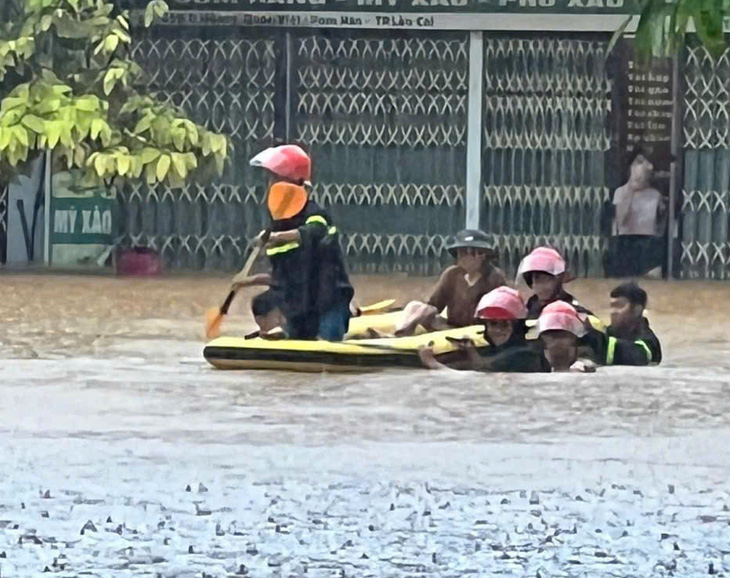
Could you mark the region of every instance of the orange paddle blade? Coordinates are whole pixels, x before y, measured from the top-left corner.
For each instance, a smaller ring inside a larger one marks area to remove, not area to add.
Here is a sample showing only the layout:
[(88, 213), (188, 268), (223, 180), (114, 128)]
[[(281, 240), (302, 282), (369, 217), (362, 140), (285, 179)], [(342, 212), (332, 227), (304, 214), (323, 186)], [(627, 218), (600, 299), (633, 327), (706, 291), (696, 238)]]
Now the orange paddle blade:
[(213, 339), (220, 336), (220, 329), (224, 316), (219, 307), (207, 309), (205, 323), (206, 334), (206, 338)]
[(303, 187), (286, 182), (277, 182), (270, 187), (267, 201), (269, 210), (271, 215), (274, 220), (281, 220), (288, 219), (300, 213), (303, 209), (307, 202), (308, 196), (306, 191)]

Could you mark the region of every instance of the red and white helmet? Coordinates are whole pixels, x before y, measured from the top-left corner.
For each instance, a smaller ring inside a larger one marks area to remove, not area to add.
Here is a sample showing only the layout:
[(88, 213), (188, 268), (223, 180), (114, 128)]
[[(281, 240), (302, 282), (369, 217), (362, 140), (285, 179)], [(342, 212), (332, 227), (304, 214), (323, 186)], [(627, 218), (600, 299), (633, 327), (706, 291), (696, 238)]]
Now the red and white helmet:
[(566, 263), (560, 253), (554, 249), (547, 247), (538, 247), (523, 259), (519, 266), (517, 274), (518, 280), (521, 276), (524, 278), (525, 273), (538, 272), (544, 272), (556, 276), (566, 272)]
[(577, 312), (573, 306), (563, 301), (555, 301), (544, 308), (541, 313), (538, 320), (538, 331), (540, 334), (547, 331), (557, 330), (569, 332), (580, 338), (585, 334), (586, 329)]
[(266, 149), (253, 157), (250, 161), (250, 165), (254, 167), (258, 167), (266, 169), (280, 177), (299, 184), (303, 182), (308, 184), (311, 177), (311, 160), (308, 154), (300, 147), (296, 145), (281, 145)]
[(527, 315), (527, 310), (523, 301), (518, 291), (506, 286), (500, 286), (481, 297), (474, 316), (480, 319), (489, 320), (513, 320), (525, 319)]

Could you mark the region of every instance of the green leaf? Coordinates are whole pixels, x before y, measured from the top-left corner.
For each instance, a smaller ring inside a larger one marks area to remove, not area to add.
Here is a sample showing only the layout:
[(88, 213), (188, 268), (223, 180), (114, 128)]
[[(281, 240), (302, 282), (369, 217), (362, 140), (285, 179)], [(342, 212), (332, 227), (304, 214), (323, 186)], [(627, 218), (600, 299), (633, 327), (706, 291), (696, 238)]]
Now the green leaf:
[(185, 140), (186, 132), (184, 128), (174, 128), (171, 130), (171, 134), (173, 142), (178, 151), (182, 152), (185, 147)]
[(115, 158), (111, 155), (105, 155), (105, 172), (107, 175), (111, 175), (115, 172), (116, 168), (116, 162)]
[(0, 111), (4, 112), (18, 108), (27, 108), (28, 100), (28, 96), (24, 97), (8, 97), (2, 100), (2, 104), (0, 107)]
[(192, 122), (188, 122), (187, 127), (187, 131), (188, 139), (193, 147), (197, 147), (199, 143), (199, 132), (196, 126)]
[(173, 152), (171, 156), (172, 156), (172, 162), (177, 173), (180, 177), (184, 179), (187, 175), (187, 168), (184, 156), (182, 154)]
[(106, 160), (105, 155), (98, 154), (94, 160), (94, 167), (96, 172), (99, 177), (103, 177), (105, 173), (106, 167)]
[(143, 171), (144, 166), (141, 160), (137, 157), (133, 156), (134, 157), (130, 157), (131, 165), (130, 172), (128, 176), (136, 179), (140, 177)]
[(61, 105), (61, 99), (50, 98), (52, 99), (46, 99), (42, 101), (37, 105), (34, 108), (35, 111), (41, 114), (47, 114), (58, 111)]
[(107, 126), (105, 121), (99, 118), (97, 118), (92, 121), (91, 125), (90, 134), (91, 138), (95, 140), (99, 137), (100, 134), (105, 128)]
[(52, 91), (56, 94), (60, 96), (60, 95), (64, 95), (69, 93), (72, 92), (72, 88), (66, 85), (62, 84), (56, 84), (52, 86)]
[(151, 163), (156, 160), (160, 157), (161, 153), (158, 149), (148, 147), (144, 147), (139, 155), (142, 163), (146, 164)]
[(118, 37), (120, 41), (128, 45), (131, 41), (131, 37), (125, 31), (121, 30), (114, 30), (113, 34)]
[(149, 129), (151, 124), (151, 120), (152, 120), (150, 115), (145, 115), (137, 124), (134, 129), (134, 133), (139, 134), (143, 133)]
[(169, 6), (162, 0), (153, 0), (146, 6), (144, 20), (145, 27), (149, 27), (155, 19), (155, 17), (162, 18), (169, 12)]
[(704, 2), (697, 1), (693, 3), (694, 10), (692, 15), (699, 38), (713, 56), (717, 57), (722, 55), (725, 47), (723, 29), (723, 16), (721, 6), (718, 2), (712, 0)]
[(130, 169), (132, 164), (130, 156), (125, 154), (120, 154), (117, 158), (117, 164), (119, 175), (126, 176)]
[(157, 179), (156, 176), (156, 164), (151, 163), (146, 165), (144, 170), (147, 184), (150, 185), (154, 185)]
[(49, 14), (45, 14), (41, 19), (38, 25), (37, 24), (37, 29), (43, 32), (48, 31), (53, 23), (53, 17)]
[(189, 152), (182, 155), (184, 159), (186, 166), (189, 170), (195, 170), (198, 166), (198, 161), (196, 156), (193, 152)]
[(21, 127), (16, 125), (14, 128), (14, 132), (18, 141), (25, 147), (29, 147), (29, 136), (26, 130)]
[(126, 115), (136, 111), (137, 107), (136, 103), (135, 103), (131, 101), (127, 101), (121, 108), (119, 112), (120, 115)]
[(144, 22), (144, 27), (150, 27), (155, 17), (154, 6), (151, 2), (145, 7)]
[(12, 138), (12, 134), (11, 130), (0, 127), (0, 150), (5, 150), (9, 145)]
[(73, 148), (75, 145), (72, 135), (72, 123), (63, 123), (62, 127), (61, 136), (60, 140), (63, 145), (69, 148)]
[(155, 14), (160, 18), (164, 17), (169, 11), (169, 7), (167, 3), (163, 0), (154, 0), (153, 2), (154, 6)]
[(32, 130), (37, 134), (42, 134), (45, 130), (45, 125), (44, 121), (40, 118), (31, 114), (27, 114), (29, 115), (24, 116), (21, 122), (24, 126)]
[(106, 123), (100, 134), (102, 143), (104, 147), (108, 147), (111, 144), (113, 136), (113, 132), (110, 126)]
[(46, 123), (46, 134), (48, 141), (48, 146), (51, 148), (55, 148), (59, 141), (61, 136), (63, 121), (50, 121)]
[(109, 69), (105, 75), (103, 85), (104, 94), (108, 96), (113, 90), (117, 80), (116, 69)]
[(75, 134), (79, 136), (77, 136), (77, 140), (84, 140), (89, 136), (91, 125), (93, 121), (93, 117), (86, 113), (80, 113), (74, 126)]
[(99, 103), (96, 97), (87, 95), (77, 99), (75, 102), (75, 107), (79, 110), (87, 112), (96, 112), (99, 108)]
[(85, 160), (86, 156), (86, 152), (84, 148), (80, 145), (75, 147), (73, 156), (75, 164), (80, 167), (84, 165)]
[(163, 181), (167, 175), (169, 171), (171, 163), (170, 157), (166, 155), (162, 155), (159, 159), (157, 165), (156, 174), (158, 181)]
[(10, 126), (15, 124), (20, 121), (24, 113), (24, 110), (18, 109), (14, 109), (0, 115), (0, 123), (6, 126)]
[(212, 134), (211, 133), (210, 140), (210, 148), (211, 152), (215, 153), (219, 151), (221, 146), (221, 142), (220, 135)]

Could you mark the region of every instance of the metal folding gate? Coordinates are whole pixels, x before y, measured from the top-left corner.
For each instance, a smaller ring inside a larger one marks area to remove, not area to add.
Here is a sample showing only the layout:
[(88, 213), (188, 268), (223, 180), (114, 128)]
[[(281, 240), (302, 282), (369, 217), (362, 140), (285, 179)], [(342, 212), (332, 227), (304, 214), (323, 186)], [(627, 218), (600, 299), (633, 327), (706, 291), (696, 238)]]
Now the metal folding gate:
[(172, 190), (163, 186), (151, 188), (144, 184), (129, 186), (120, 192), (120, 231), (122, 244), (151, 246), (161, 253), (167, 266), (172, 268), (233, 270), (240, 264), (254, 235), (266, 225), (260, 208), (264, 198), (264, 176), (248, 169), (248, 159), (261, 147), (271, 143), (274, 125), (274, 91), (275, 59), (273, 38), (248, 31), (244, 34), (206, 37), (195, 30), (175, 31), (175, 36), (161, 34), (144, 38), (134, 48), (133, 55), (147, 73), (148, 89), (185, 110), (198, 122), (232, 137), (231, 158), (222, 177), (210, 183), (189, 185), (182, 189)]
[(614, 141), (610, 133), (611, 85), (606, 75), (605, 56), (607, 45), (606, 39), (589, 39), (554, 36), (538, 37), (533, 36), (485, 37), (484, 47), (483, 198), (482, 228), (494, 236), (494, 243), (499, 249), (503, 266), (513, 271), (522, 257), (538, 244), (548, 244), (559, 249), (569, 259), (573, 272), (579, 275), (601, 275), (605, 241), (601, 229), (601, 214), (609, 193), (606, 180), (607, 155)]
[(691, 47), (686, 51), (684, 63), (685, 97), (684, 136), (684, 172), (683, 203), (681, 219), (682, 277), (689, 278), (729, 279), (730, 273), (730, 50), (726, 50), (719, 59), (714, 60), (704, 48)]
[[(233, 137), (233, 159), (222, 178), (212, 184), (188, 186), (180, 192), (135, 185), (120, 194), (122, 243), (157, 247), (170, 267), (230, 270), (239, 265), (252, 237), (264, 226), (264, 178), (246, 167), (249, 156), (281, 134), (308, 146), (314, 157), (314, 195), (332, 211), (341, 230), (350, 268), (355, 271), (434, 273), (449, 259), (443, 247), (466, 222), (467, 174), (477, 175), (477, 205), (481, 204), (480, 226), (492, 235), (507, 269), (538, 242), (550, 242), (567, 252), (578, 275), (600, 275), (604, 244), (600, 228), (600, 209), (608, 195), (605, 173), (610, 146), (611, 87), (603, 63), (607, 36), (484, 35), (479, 74), (481, 88), (474, 93), (474, 35), (458, 32), (383, 32), (368, 30), (269, 31), (231, 29), (225, 32), (174, 28), (175, 37), (156, 31), (136, 44), (134, 55), (148, 73), (150, 89), (182, 106), (196, 120)], [(479, 140), (469, 130), (470, 119), (482, 124)], [(469, 101), (479, 92), (480, 111), (469, 110)], [(468, 148), (478, 143), (467, 164)]]

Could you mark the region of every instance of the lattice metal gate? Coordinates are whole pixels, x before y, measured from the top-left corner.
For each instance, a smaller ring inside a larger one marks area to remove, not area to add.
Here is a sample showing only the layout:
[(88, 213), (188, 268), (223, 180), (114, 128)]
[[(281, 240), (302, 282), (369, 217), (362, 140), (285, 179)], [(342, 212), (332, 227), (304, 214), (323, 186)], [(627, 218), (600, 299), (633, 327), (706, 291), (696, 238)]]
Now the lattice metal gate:
[(142, 185), (127, 188), (120, 192), (121, 245), (145, 245), (159, 250), (170, 268), (231, 270), (240, 265), (251, 239), (266, 225), (261, 208), (265, 191), (264, 175), (248, 169), (248, 160), (261, 147), (270, 145), (273, 136), (275, 59), (273, 38), (249, 31), (206, 37), (201, 30), (176, 30), (173, 36), (156, 35), (145, 38), (134, 47), (133, 56), (146, 71), (150, 90), (182, 107), (198, 122), (230, 136), (232, 141), (231, 161), (222, 177), (209, 184), (188, 186), (180, 191)]
[(577, 39), (561, 37), (505, 36), (484, 38), (484, 68), (485, 72), (482, 175), (484, 186), (482, 228), (493, 235), (504, 266), (513, 271), (522, 257), (538, 244), (547, 243), (561, 250), (569, 259), (572, 271), (579, 275), (601, 275), (605, 243), (601, 229), (601, 212), (609, 194), (605, 173), (612, 136), (610, 132), (611, 86), (606, 74), (605, 59), (607, 39)]
[(403, 271), (434, 274), (448, 256), (442, 248), (452, 234), (463, 228), (468, 78), (468, 35), (463, 33), (417, 36), (397, 32), (341, 31), (334, 33), (308, 33), (295, 36), (294, 63), (297, 103), (294, 135), (299, 142), (307, 143), (315, 157), (315, 195), (332, 211), (344, 233), (344, 243), (351, 270), (373, 272)]
[[(149, 73), (149, 87), (184, 107), (197, 121), (233, 136), (233, 159), (223, 178), (213, 184), (176, 191), (131, 187), (121, 192), (122, 244), (141, 244), (158, 248), (171, 268), (233, 269), (239, 264), (251, 238), (265, 223), (262, 207), (265, 186), (261, 176), (248, 169), (248, 158), (287, 126), (292, 140), (307, 144), (314, 156), (314, 195), (333, 212), (341, 230), (350, 268), (355, 271), (434, 273), (450, 260), (443, 247), (465, 223), (470, 46), (468, 33), (337, 30), (270, 32), (246, 29), (208, 37), (205, 29), (175, 29), (173, 38), (156, 31), (136, 45), (135, 56)], [(484, 43), (483, 158), (483, 208), (480, 227), (493, 234), (504, 265), (512, 269), (521, 256), (539, 242), (549, 242), (566, 251), (577, 274), (601, 274), (600, 207), (608, 195), (603, 171), (611, 139), (608, 127), (611, 88), (602, 64), (607, 39), (487, 36)], [(281, 81), (282, 56), (288, 52), (290, 76)]]
[(692, 47), (686, 51), (684, 64), (685, 96), (684, 143), (684, 174), (683, 203), (681, 219), (682, 277), (689, 278), (730, 279), (730, 49), (715, 61), (704, 48)]

